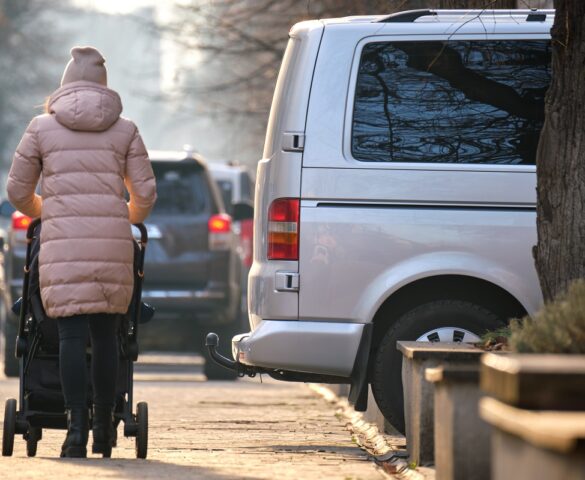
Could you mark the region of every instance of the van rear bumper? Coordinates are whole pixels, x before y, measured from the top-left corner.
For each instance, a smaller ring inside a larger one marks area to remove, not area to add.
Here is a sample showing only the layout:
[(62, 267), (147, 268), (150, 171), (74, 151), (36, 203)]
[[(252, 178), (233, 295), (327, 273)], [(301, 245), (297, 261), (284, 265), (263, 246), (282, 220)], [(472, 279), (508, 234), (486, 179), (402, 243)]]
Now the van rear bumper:
[(253, 332), (237, 335), (232, 340), (232, 354), (235, 360), (247, 365), (300, 372), (349, 377), (352, 373), (365, 324), (297, 321), (262, 320)]

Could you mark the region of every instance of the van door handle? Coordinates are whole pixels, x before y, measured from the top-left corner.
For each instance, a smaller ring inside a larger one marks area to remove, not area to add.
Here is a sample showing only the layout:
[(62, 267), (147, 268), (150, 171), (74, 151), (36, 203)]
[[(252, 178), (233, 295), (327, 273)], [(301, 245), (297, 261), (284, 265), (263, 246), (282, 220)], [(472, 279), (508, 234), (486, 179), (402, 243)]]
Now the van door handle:
[(289, 132), (284, 132), (282, 135), (282, 148), (284, 151), (295, 152), (302, 152), (304, 149), (305, 140), (305, 136), (303, 133)]
[(275, 291), (299, 291), (299, 274), (295, 272), (279, 271), (275, 273)]

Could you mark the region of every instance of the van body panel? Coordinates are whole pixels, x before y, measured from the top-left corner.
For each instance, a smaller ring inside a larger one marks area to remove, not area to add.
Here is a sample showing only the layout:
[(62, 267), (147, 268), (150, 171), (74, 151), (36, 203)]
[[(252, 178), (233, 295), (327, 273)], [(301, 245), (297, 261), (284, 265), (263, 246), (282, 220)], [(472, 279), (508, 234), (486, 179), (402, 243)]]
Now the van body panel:
[(324, 28), (322, 23), (318, 21), (308, 21), (297, 25), (291, 30), (289, 42), (284, 55), (276, 85), (268, 123), (263, 158), (267, 159), (282, 153), (282, 138), (284, 132), (304, 132), (310, 91), (315, 63)]
[(255, 197), (253, 262), (248, 279), (248, 306), (250, 322), (253, 329), (263, 319), (298, 320), (298, 293), (293, 291), (277, 291), (275, 287), (275, 277), (277, 272), (298, 272), (298, 261), (267, 261), (267, 216), (270, 205), (276, 198), (299, 198), (301, 185), (302, 151), (284, 151), (282, 143), (285, 133), (293, 133), (304, 134), (305, 124), (313, 71), (323, 30), (323, 24), (318, 21), (309, 21), (296, 25), (291, 31), (290, 38), (278, 78), (269, 120), (263, 159), (258, 163), (256, 180)]
[(258, 323), (252, 335), (238, 336), (234, 346), (233, 356), (245, 364), (271, 368), (344, 377), (350, 377), (363, 331), (363, 324), (339, 323), (326, 323), (315, 321), (290, 322), (267, 319)]
[(324, 203), (331, 201), (343, 201), (396, 203), (419, 205), (440, 205), (520, 207), (536, 207), (536, 175), (533, 167), (527, 166), (514, 169), (509, 166), (503, 166), (496, 169), (468, 170), (465, 165), (450, 166), (451, 170), (432, 170), (432, 166), (426, 165), (429, 170), (398, 168), (377, 169), (370, 165), (370, 169), (316, 168), (303, 168), (302, 199), (313, 200)]
[(248, 278), (248, 307), (250, 322), (252, 328), (265, 318), (294, 320), (298, 319), (298, 292), (278, 292), (275, 287), (275, 276), (278, 271), (298, 272), (298, 261), (276, 261), (267, 259), (267, 215), (270, 204), (274, 199), (287, 197), (296, 198), (300, 197), (301, 171), (301, 163), (302, 159), (300, 153), (282, 152), (276, 157), (258, 162), (257, 179), (255, 194), (254, 225), (254, 239), (253, 243), (254, 259)]
[(510, 292), (532, 314), (541, 302), (538, 280), (531, 255), (531, 245), (536, 243), (535, 214), (534, 210), (519, 210), (512, 213), (508, 210), (490, 209), (445, 208), (380, 205), (365, 206), (340, 204), (335, 206), (302, 208), (301, 214), (303, 221), (300, 256), (301, 289), (299, 295), (299, 317), (325, 321), (370, 322), (382, 302), (400, 288), (416, 280), (439, 275), (463, 275), (488, 281)]

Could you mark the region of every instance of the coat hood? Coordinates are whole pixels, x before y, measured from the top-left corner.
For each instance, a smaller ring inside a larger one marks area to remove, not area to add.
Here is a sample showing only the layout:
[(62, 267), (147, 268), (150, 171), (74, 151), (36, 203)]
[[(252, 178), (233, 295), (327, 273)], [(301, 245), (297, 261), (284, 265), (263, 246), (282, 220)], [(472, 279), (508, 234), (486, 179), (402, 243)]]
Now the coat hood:
[(54, 115), (58, 122), (69, 129), (79, 131), (104, 131), (111, 127), (119, 118), (122, 111), (122, 104), (119, 95), (114, 91), (95, 82), (77, 81), (78, 82), (67, 83), (52, 94), (48, 105), (49, 113)]

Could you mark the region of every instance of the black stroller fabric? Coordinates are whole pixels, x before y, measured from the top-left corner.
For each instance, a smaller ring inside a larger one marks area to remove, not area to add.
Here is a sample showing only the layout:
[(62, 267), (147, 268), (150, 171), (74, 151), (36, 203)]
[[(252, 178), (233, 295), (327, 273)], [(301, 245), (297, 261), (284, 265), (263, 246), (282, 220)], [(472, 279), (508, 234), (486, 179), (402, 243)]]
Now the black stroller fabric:
[[(40, 233), (41, 225), (36, 227), (31, 245), (30, 271), (25, 334), (28, 341), (28, 351), (25, 356), (23, 378), (26, 410), (47, 413), (64, 413), (64, 399), (62, 393), (59, 366), (59, 340), (57, 320), (47, 316), (43, 307), (40, 293), (39, 272)], [(128, 334), (136, 298), (136, 286), (139, 280), (138, 275), (140, 248), (135, 244), (134, 268), (135, 278), (135, 289), (131, 305), (127, 314), (119, 316), (119, 328), (120, 362), (116, 389), (117, 393), (116, 410), (122, 409), (125, 396), (129, 388), (128, 369), (131, 362), (123, 352), (128, 344)], [(148, 321), (153, 315), (153, 308), (140, 302), (143, 321)], [(90, 369), (91, 357), (88, 349), (87, 359), (88, 377), (88, 403), (91, 402), (92, 394)], [(24, 306), (15, 303), (14, 309), (16, 314)]]

